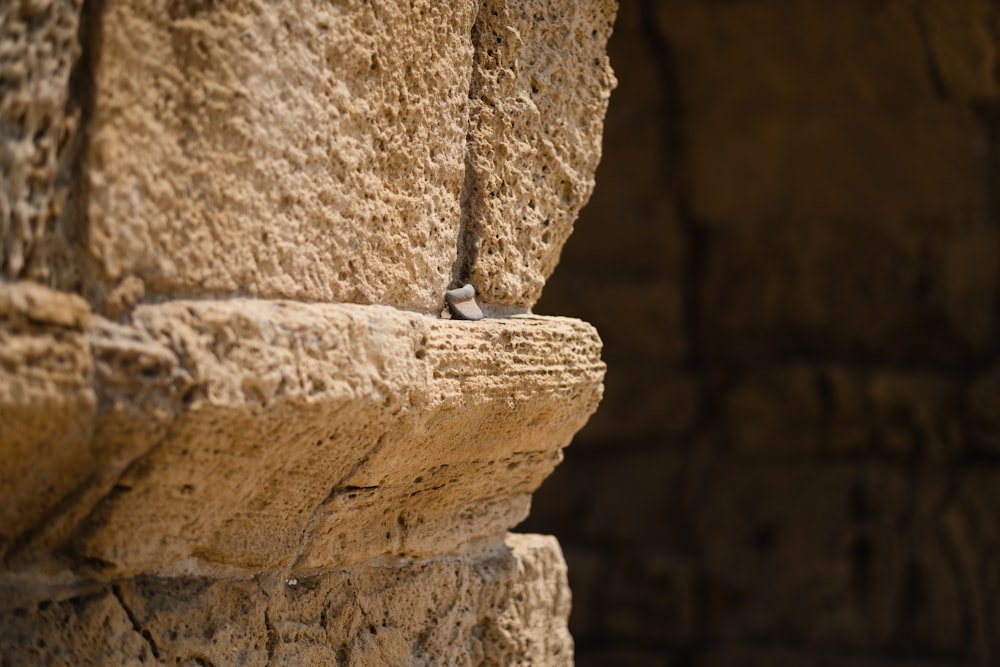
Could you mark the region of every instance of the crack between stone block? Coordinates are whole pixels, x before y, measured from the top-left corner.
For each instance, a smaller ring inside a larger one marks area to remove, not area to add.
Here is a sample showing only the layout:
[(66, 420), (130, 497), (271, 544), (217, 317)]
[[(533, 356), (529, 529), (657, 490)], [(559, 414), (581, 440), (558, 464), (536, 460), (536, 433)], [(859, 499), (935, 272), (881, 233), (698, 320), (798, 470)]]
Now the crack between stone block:
[(347, 489), (346, 482), (364, 465), (381, 450), (387, 439), (387, 434), (383, 433), (378, 439), (374, 446), (370, 449), (352, 466), (350, 470), (335, 483), (326, 497), (314, 507), (304, 525), (302, 533), (294, 554), (290, 560), (289, 567), (293, 570), (299, 567), (306, 549), (307, 545), (315, 532), (325, 507), (335, 498)]
[(269, 608), (265, 608), (264, 613), (264, 620), (266, 632), (266, 645), (267, 661), (266, 665), (270, 667), (273, 663), (276, 648), (279, 640), (277, 631), (270, 618)]
[(467, 110), (467, 132), (463, 149), (464, 167), (464, 179), (459, 201), (460, 205), (460, 217), (459, 230), (456, 241), (456, 258), (452, 268), (452, 280), (448, 288), (458, 287), (470, 282), (472, 268), (478, 256), (478, 239), (481, 234), (481, 221), (474, 218), (473, 209), (473, 196), (480, 188), (480, 180), (474, 164), (472, 147), (473, 141), (473, 104), (475, 100), (475, 85), (477, 77), (477, 63), (479, 58), (478, 39), (478, 31), (479, 16), (483, 9), (481, 2), (477, 8), (470, 33), (470, 40), (472, 47), (472, 58), (470, 64)]
[(112, 593), (131, 624), (133, 629), (145, 642), (149, 647), (154, 658), (159, 662), (160, 656), (159, 650), (150, 632), (142, 627), (130, 607), (125, 603), (119, 586), (116, 584), (111, 586)]
[(95, 475), (90, 475), (67, 493), (31, 527), (16, 537), (12, 542), (3, 557), (4, 565), (12, 570), (17, 568), (16, 562), (23, 551), (30, 548), (31, 544), (43, 536), (64, 515), (79, 504), (89, 490), (93, 487), (97, 480)]
[(67, 115), (79, 114), (79, 124), (60, 168), (60, 178), (69, 181), (69, 199), (57, 223), (70, 267), (64, 268), (64, 274), (55, 276), (60, 288), (81, 293), (93, 306), (103, 300), (104, 285), (99, 260), (87, 250), (90, 230), (88, 207), (90, 195), (85, 166), (87, 149), (90, 141), (90, 124), (94, 111), (97, 88), (95, 70), (100, 59), (103, 40), (102, 20), (108, 0), (82, 0), (78, 37), (80, 55), (70, 74)]

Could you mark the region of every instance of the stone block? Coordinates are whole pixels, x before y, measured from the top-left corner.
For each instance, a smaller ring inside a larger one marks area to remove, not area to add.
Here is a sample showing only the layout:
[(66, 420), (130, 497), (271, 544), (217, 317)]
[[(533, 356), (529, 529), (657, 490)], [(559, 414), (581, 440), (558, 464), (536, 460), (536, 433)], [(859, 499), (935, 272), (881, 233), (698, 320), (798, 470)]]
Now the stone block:
[(316, 300), (385, 303), (427, 311), (438, 308), (454, 262), (459, 224), (474, 5), (471, 1), (376, 7), (359, 1), (331, 7), (287, 0), (255, 7), (238, 3), (177, 3), (109, 2), (102, 14), (94, 77), (96, 90), (86, 160), (88, 251), (99, 267), (95, 288), (109, 288), (131, 273), (143, 279), (150, 295), (236, 294)]
[(0, 275), (9, 280), (16, 279), (29, 272), (40, 278), (48, 278), (48, 271), (36, 260), (51, 249), (58, 222), (66, 212), (68, 192), (68, 162), (72, 154), (79, 117), (79, 103), (70, 97), (70, 77), (81, 51), (77, 38), (83, 0), (13, 0), (0, 7), (0, 170), (3, 176), (0, 186)]
[[(42, 336), (4, 349), (10, 364), (31, 370), (31, 359), (63, 358), (69, 385), (62, 387), (52, 371), (38, 381), (34, 411), (63, 401), (79, 407), (81, 431), (74, 422), (1, 434), (0, 447), (21, 457), (5, 456), (5, 476), (17, 479), (7, 503), (28, 501), (14, 554), (5, 554), (10, 567), (33, 570), (55, 552), (106, 577), (165, 571), (181, 573), (203, 566), (259, 571), (292, 566), (301, 571), (345, 566), (380, 556), (414, 556), (445, 553), (513, 526), (526, 516), (531, 494), (561, 459), (561, 450), (595, 409), (601, 394), (600, 342), (592, 328), (577, 320), (528, 316), (474, 323), (443, 320), (386, 307), (232, 300), (175, 302), (137, 307), (126, 326), (95, 318), (66, 353)], [(31, 374), (18, 371), (5, 378), (7, 386), (22, 385)], [(15, 386), (3, 410), (20, 410)], [(65, 478), (52, 493), (23, 497)], [(41, 456), (45, 465), (27, 465)]]
[(605, 51), (617, 4), (612, 0), (587, 0), (583, 2), (508, 0), (483, 0), (472, 31), (475, 52), (469, 96), (470, 107), (463, 207), (463, 229), (455, 281), (473, 283), (486, 304), (502, 308), (531, 308), (558, 262), (561, 248), (571, 232), (575, 218), (593, 190), (593, 175), (601, 155), (601, 131), (610, 93), (615, 84)]
[(397, 563), (359, 565), (351, 569), (295, 578), (273, 574), (254, 579), (198, 577), (138, 577), (78, 590), (68, 587), (0, 595), (0, 659), (6, 665), (129, 665), (153, 661), (167, 664), (270, 665), (470, 664), (488, 666), (517, 664), (572, 665), (573, 643), (565, 625), (570, 603), (565, 564), (554, 538), (534, 535), (508, 535), (506, 541), (476, 552)]
[(34, 530), (62, 503), (71, 502), (74, 493), (95, 471), (90, 445), (97, 409), (97, 397), (93, 388), (93, 362), (84, 331), (90, 308), (78, 297), (64, 295), (27, 283), (12, 285), (0, 282), (0, 453), (0, 487), (4, 500), (0, 505), (0, 554), (5, 553)]
[[(585, 3), (464, 2), (377, 9), (359, 0), (329, 8), (288, 0), (258, 8), (231, 3), (178, 2), (155, 6), (123, 0), (95, 6), (86, 19), (84, 53), (72, 91), (68, 75), (80, 52), (76, 37), (80, 2), (61, 1), (31, 17), (33, 2), (11, 7), (4, 44), (11, 62), (3, 113), (18, 139), (4, 143), (14, 178), (4, 196), (4, 273), (17, 277), (29, 257), (32, 274), (84, 294), (111, 315), (119, 310), (113, 290), (124, 281), (143, 280), (147, 299), (211, 294), (383, 304), (436, 313), (449, 282), (460, 273), (503, 312), (531, 308), (593, 186), (605, 109), (614, 80), (604, 50), (616, 9), (613, 0), (589, 0)], [(71, 141), (80, 105), (86, 105), (85, 146)], [(75, 205), (63, 215), (63, 200), (72, 188)], [(50, 251), (31, 254), (41, 235)], [(37, 33), (30, 22), (49, 22)]]
[(572, 280), (561, 278), (568, 270), (600, 275), (605, 284), (613, 282), (622, 274), (643, 279), (658, 277), (676, 278), (683, 271), (685, 250), (682, 233), (674, 212), (674, 194), (671, 190), (672, 167), (678, 158), (676, 147), (670, 146), (671, 118), (666, 91), (662, 87), (662, 67), (636, 3), (622, 3), (608, 47), (610, 62), (628, 63), (617, 75), (618, 81), (605, 121), (602, 157), (595, 176), (599, 186), (583, 209), (560, 259), (559, 271), (545, 289), (535, 312), (569, 314), (561, 300), (552, 298), (551, 292), (560, 284)]

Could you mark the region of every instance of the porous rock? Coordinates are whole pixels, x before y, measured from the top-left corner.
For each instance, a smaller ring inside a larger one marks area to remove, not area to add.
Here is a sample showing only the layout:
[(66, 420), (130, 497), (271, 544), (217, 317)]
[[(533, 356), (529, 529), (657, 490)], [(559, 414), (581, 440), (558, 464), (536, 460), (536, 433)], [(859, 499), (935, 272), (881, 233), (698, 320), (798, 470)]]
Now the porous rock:
[(45, 250), (43, 246), (63, 212), (69, 190), (65, 176), (78, 121), (78, 105), (70, 102), (70, 75), (80, 52), (77, 36), (82, 0), (11, 0), (0, 5), (0, 159), (0, 269), (0, 276), (10, 279), (22, 275), (33, 256)]
[[(135, 0), (94, 4), (77, 78), (87, 105), (85, 140), (79, 149), (59, 135), (47, 143), (69, 151), (63, 180), (73, 179), (75, 209), (52, 230), (32, 222), (52, 251), (31, 261), (31, 271), (65, 288), (82, 290), (97, 305), (122, 281), (138, 276), (148, 296), (238, 295), (386, 304), (435, 313), (450, 282), (472, 282), (488, 303), (505, 312), (529, 309), (536, 301), (593, 186), (605, 109), (614, 81), (604, 50), (613, 20), (614, 0), (562, 1), (419, 2), (413, 7), (378, 6), (357, 0), (329, 7), (293, 0), (265, 4), (176, 2), (152, 5)], [(60, 75), (50, 84), (59, 103), (68, 98), (68, 71), (82, 47), (75, 43), (60, 50)], [(14, 275), (25, 260), (21, 234), (12, 234), (4, 258)]]
[(113, 2), (103, 12), (94, 77), (95, 99), (85, 163), (88, 197), (89, 252), (99, 264), (98, 288), (133, 273), (145, 279), (147, 292), (163, 294), (233, 294), (391, 304), (432, 311), (447, 285), (456, 251), (469, 68), (474, 2), (419, 2), (414, 7), (356, 1), (334, 5), (285, 0), (265, 3)]
[(590, 0), (570, 3), (557, 0), (483, 0), (473, 28), (474, 58), (471, 80), (468, 143), (463, 204), (463, 227), (455, 280), (473, 282), (483, 303), (501, 308), (530, 308), (538, 299), (545, 282), (554, 269), (577, 216), (594, 188), (593, 176), (601, 154), (601, 131), (610, 93), (616, 83), (605, 52), (618, 4), (612, 0)]
[(237, 665), (380, 665), (433, 664), (462, 665), (571, 665), (573, 644), (565, 624), (570, 600), (563, 557), (555, 538), (535, 535), (508, 535), (505, 541), (455, 556), (384, 564), (370, 564), (304, 577), (263, 577), (247, 579), (139, 577), (78, 589), (63, 587), (37, 591), (33, 597), (0, 594), (0, 657), (5, 665), (120, 665), (144, 663)]
[[(19, 494), (18, 503), (27, 516), (45, 516), (44, 525), (22, 526), (4, 539), (15, 547), (5, 559), (17, 571), (37, 569), (53, 550), (108, 577), (150, 572), (186, 572), (206, 566), (258, 572), (283, 566), (302, 570), (347, 566), (381, 556), (424, 556), (445, 553), (510, 528), (526, 516), (531, 494), (561, 458), (561, 450), (594, 410), (601, 396), (604, 367), (599, 357), (600, 342), (592, 328), (577, 320), (528, 316), (475, 323), (443, 320), (385, 307), (231, 300), (168, 303), (138, 307), (127, 326), (95, 318), (82, 338), (77, 331), (71, 392), (54, 386), (42, 366), (59, 350), (42, 335), (13, 362), (22, 370), (5, 377), (0, 396), (41, 396), (32, 406), (73, 400), (83, 428), (69, 429), (80, 464), (60, 467), (63, 494)], [(51, 466), (17, 466), (23, 488), (44, 488), (51, 483)], [(6, 354), (18, 355), (22, 348), (11, 345)], [(30, 385), (27, 390), (10, 390), (17, 383)], [(19, 409), (12, 399), (2, 409)]]

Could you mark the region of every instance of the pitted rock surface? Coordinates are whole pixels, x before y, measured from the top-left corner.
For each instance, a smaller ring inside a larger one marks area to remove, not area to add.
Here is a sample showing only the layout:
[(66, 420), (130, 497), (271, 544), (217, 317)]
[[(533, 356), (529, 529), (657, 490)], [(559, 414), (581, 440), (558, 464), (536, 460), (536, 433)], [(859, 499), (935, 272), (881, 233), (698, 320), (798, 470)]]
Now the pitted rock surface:
[[(18, 521), (3, 524), (0, 534), (6, 566), (20, 572), (58, 569), (60, 562), (85, 566), (104, 577), (129, 576), (143, 572), (183, 573), (208, 567), (256, 572), (287, 566), (305, 571), (347, 566), (381, 556), (426, 556), (453, 551), (472, 541), (510, 529), (527, 515), (531, 494), (560, 460), (562, 449), (595, 409), (601, 396), (604, 367), (595, 330), (579, 320), (527, 316), (469, 324), (376, 306), (306, 304), (233, 299), (138, 306), (127, 325), (94, 317), (84, 332), (38, 323), (28, 333), (12, 330), (0, 374), (0, 408), (15, 426), (3, 443), (40, 456), (52, 448), (60, 455), (33, 466), (34, 456), (4, 457), (1, 470), (12, 483), (4, 506), (18, 508)], [(69, 429), (42, 414), (58, 407)], [(57, 448), (56, 434), (70, 444)]]
[(9, 666), (145, 664), (282, 665), (475, 665), (483, 667), (518, 664), (560, 667), (572, 665), (573, 643), (566, 626), (570, 600), (562, 554), (554, 538), (536, 535), (508, 535), (504, 541), (455, 556), (368, 565), (296, 578), (275, 575), (250, 579), (192, 577), (142, 577), (79, 588), (55, 587), (25, 596), (0, 588), (0, 659)]
[(0, 156), (12, 174), (0, 196), (4, 235), (3, 264), (8, 277), (28, 275), (85, 295), (100, 310), (120, 314), (118, 285), (141, 279), (146, 300), (213, 295), (387, 304), (428, 313), (440, 311), (442, 293), (454, 283), (472, 282), (493, 307), (521, 312), (532, 307), (592, 189), (606, 104), (614, 81), (604, 50), (614, 16), (614, 0), (418, 2), (408, 7), (353, 1), (331, 6), (288, 0), (263, 4), (117, 1), (90, 5), (82, 45), (76, 39), (80, 3), (54, 2), (43, 11), (46, 29), (38, 33), (23, 1), (7, 14), (4, 58), (10, 62), (0, 117), (12, 134)]

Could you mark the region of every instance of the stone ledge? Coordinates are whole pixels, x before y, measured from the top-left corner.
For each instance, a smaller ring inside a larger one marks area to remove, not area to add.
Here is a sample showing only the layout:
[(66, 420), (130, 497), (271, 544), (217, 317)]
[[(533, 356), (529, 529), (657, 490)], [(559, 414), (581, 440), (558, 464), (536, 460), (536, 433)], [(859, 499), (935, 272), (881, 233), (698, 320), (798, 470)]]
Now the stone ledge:
[(296, 579), (266, 575), (250, 579), (225, 579), (198, 577), (140, 577), (82, 586), (0, 590), (0, 660), (4, 665), (107, 664), (198, 664), (258, 666), (280, 664), (308, 665), (435, 664), (460, 665), (572, 665), (573, 643), (566, 626), (570, 600), (563, 557), (554, 537), (509, 534), (505, 541), (483, 551), (387, 565), (363, 565)]
[[(472, 323), (448, 321), (386, 307), (235, 299), (224, 301), (177, 301), (137, 307), (123, 325), (92, 316), (85, 331), (0, 313), (4, 363), (0, 365), (0, 421), (13, 426), (0, 434), (0, 474), (5, 506), (16, 510), (0, 530), (0, 542), (7, 570), (54, 572), (68, 567), (102, 579), (144, 573), (194, 574), (280, 570), (300, 573), (345, 567), (381, 556), (423, 557), (457, 550), (477, 539), (501, 533), (526, 517), (531, 494), (561, 459), (561, 450), (597, 407), (602, 391), (601, 341), (592, 327), (575, 319), (525, 316)], [(53, 354), (64, 360), (57, 375), (37, 368), (53, 362)], [(0, 285), (0, 291), (19, 290), (22, 285)]]

